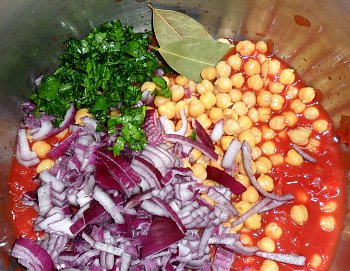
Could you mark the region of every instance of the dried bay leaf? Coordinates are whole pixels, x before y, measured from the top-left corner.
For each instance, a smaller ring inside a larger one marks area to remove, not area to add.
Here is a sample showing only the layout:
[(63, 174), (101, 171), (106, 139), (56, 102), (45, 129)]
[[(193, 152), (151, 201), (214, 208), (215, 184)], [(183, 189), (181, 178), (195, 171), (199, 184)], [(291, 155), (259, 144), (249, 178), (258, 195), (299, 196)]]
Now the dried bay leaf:
[(158, 49), (157, 49), (170, 67), (178, 73), (196, 82), (200, 82), (201, 78), (200, 74), (203, 68), (210, 66), (215, 66), (234, 45), (218, 42), (214, 40), (199, 39), (193, 38), (186, 38), (172, 42)]
[(152, 10), (153, 14), (153, 26), (156, 38), (160, 47), (162, 47), (172, 42), (184, 39), (185, 38), (193, 38), (213, 40), (211, 36), (203, 26), (198, 22), (192, 18), (182, 13), (170, 10), (157, 9), (149, 5)]

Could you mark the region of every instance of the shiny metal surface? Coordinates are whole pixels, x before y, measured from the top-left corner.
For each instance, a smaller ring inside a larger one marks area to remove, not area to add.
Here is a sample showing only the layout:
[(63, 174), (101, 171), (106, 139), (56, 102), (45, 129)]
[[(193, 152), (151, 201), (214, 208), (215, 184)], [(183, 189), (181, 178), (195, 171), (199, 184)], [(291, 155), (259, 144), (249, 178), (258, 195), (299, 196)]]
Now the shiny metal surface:
[[(337, 124), (342, 113), (350, 114), (350, 96), (349, 92), (350, 78), (349, 66), (350, 54), (350, 19), (349, 15), (350, 3), (346, 0), (329, 1), (307, 0), (284, 1), (274, 0), (219, 0), (197, 1), (165, 0), (151, 2), (156, 7), (171, 9), (184, 12), (200, 21), (216, 37), (226, 37), (235, 39), (272, 40), (276, 54), (296, 68), (307, 83), (322, 90), (325, 98), (324, 105)], [(8, 214), (5, 209), (7, 200), (7, 180), (14, 147), (16, 130), (20, 122), (19, 106), (33, 91), (33, 82), (36, 77), (53, 69), (57, 63), (57, 57), (62, 49), (62, 42), (70, 37), (80, 37), (87, 32), (90, 27), (111, 19), (119, 18), (123, 23), (135, 26), (135, 30), (151, 29), (151, 13), (144, 0), (70, 0), (1, 0), (0, 5), (0, 105), (0, 169), (0, 207), (0, 246), (2, 251), (8, 251), (12, 242), (11, 227)], [(347, 270), (350, 265), (350, 231), (350, 220), (347, 216), (338, 255), (331, 270)], [(301, 15), (310, 21), (311, 27), (299, 26), (294, 19), (294, 15)], [(0, 270), (6, 270), (11, 267), (0, 266)]]

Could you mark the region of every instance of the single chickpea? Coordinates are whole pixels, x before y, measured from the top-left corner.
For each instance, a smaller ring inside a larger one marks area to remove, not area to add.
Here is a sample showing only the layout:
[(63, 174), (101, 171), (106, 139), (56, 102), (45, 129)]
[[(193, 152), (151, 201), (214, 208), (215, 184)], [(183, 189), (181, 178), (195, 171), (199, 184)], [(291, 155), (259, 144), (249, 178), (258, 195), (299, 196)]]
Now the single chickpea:
[(84, 123), (82, 119), (82, 118), (87, 117), (92, 117), (92, 115), (90, 114), (88, 109), (86, 108), (82, 108), (78, 110), (75, 115), (75, 123), (79, 125), (83, 125)]
[(305, 109), (303, 114), (305, 118), (310, 119), (308, 120), (313, 120), (317, 118), (319, 115), (319, 110), (314, 106), (310, 106)]
[(272, 260), (267, 259), (265, 260), (264, 260), (259, 270), (260, 271), (279, 271), (279, 267), (277, 263), (276, 262)]
[(299, 166), (304, 162), (303, 157), (299, 154), (293, 149), (290, 149), (287, 153), (287, 157), (285, 159), (286, 163), (292, 166)]
[(298, 92), (298, 88), (297, 88), (294, 86), (288, 86), (287, 89), (285, 96), (285, 98), (291, 100), (289, 99), (293, 99), (297, 97)]
[(248, 116), (242, 116), (238, 118), (238, 122), (239, 126), (241, 129), (241, 131), (245, 131), (251, 128), (253, 124), (251, 120)]
[(215, 81), (215, 85), (220, 92), (228, 92), (232, 90), (232, 82), (230, 78), (228, 77), (220, 77)]
[(155, 90), (156, 86), (157, 85), (153, 82), (148, 81), (144, 83), (143, 83), (141, 87), (141, 91), (143, 92), (143, 91), (147, 90), (151, 92)]
[(309, 142), (307, 145), (307, 149), (312, 152), (317, 152), (318, 149), (320, 145), (320, 141), (316, 139), (312, 138), (311, 139), (310, 137)]
[(319, 268), (323, 261), (322, 257), (318, 254), (314, 254), (311, 259), (310, 262), (310, 267), (314, 269), (315, 269)]
[(237, 88), (241, 88), (245, 81), (245, 80), (242, 73), (236, 73), (231, 76), (232, 87)]
[(243, 161), (242, 150), (239, 150), (239, 151), (236, 156), (234, 160), (236, 163), (239, 163)]
[(316, 94), (314, 89), (311, 87), (304, 87), (299, 90), (298, 95), (299, 99), (304, 103), (308, 103), (312, 102), (315, 97)]
[(319, 132), (323, 132), (327, 131), (328, 127), (328, 121), (327, 121), (323, 119), (319, 120), (317, 120), (312, 123), (312, 126), (315, 131)]
[(232, 119), (227, 119), (224, 124), (224, 131), (226, 135), (235, 135), (239, 134), (240, 130), (241, 130), (240, 126), (238, 122)]
[(212, 107), (209, 112), (209, 117), (212, 122), (215, 123), (224, 118), (223, 110), (220, 108), (216, 107)]
[(276, 131), (280, 131), (284, 129), (286, 126), (286, 121), (284, 116), (273, 116), (269, 122), (269, 124), (270, 128)]
[(256, 143), (255, 136), (249, 131), (251, 130), (246, 130), (242, 132), (241, 132), (238, 137), (239, 141), (243, 143), (244, 141), (248, 141), (248, 142), (252, 148), (253, 147), (257, 144)]
[(334, 230), (335, 226), (335, 218), (333, 216), (329, 215), (330, 216), (322, 216), (320, 220), (320, 225), (323, 230), (329, 232)]
[(229, 94), (225, 93), (218, 93), (216, 96), (216, 106), (222, 109), (225, 109), (229, 107), (234, 103), (231, 102), (231, 98)]
[(261, 130), (263, 139), (268, 140), (269, 140), (274, 138), (276, 134), (274, 130), (267, 126), (262, 126)]
[(231, 96), (231, 101), (234, 103), (238, 102), (242, 100), (243, 95), (241, 91), (237, 89), (233, 89), (229, 92), (230, 98)]
[(246, 191), (242, 193), (242, 200), (250, 203), (254, 203), (258, 201), (259, 199), (259, 194), (257, 190), (252, 186), (248, 186)]
[(196, 89), (197, 93), (201, 95), (206, 93), (207, 91), (205, 87), (202, 83), (198, 83), (196, 86)]
[(264, 83), (263, 79), (259, 76), (261, 75), (256, 74), (256, 75), (251, 76), (247, 79), (247, 83), (248, 87), (256, 91), (257, 91), (263, 88)]
[(191, 168), (193, 172), (193, 175), (198, 178), (202, 180), (205, 180), (207, 177), (207, 173), (205, 167), (201, 164), (195, 163), (197, 164), (194, 164)]
[(321, 207), (321, 210), (328, 213), (330, 212), (334, 212), (337, 208), (337, 203), (334, 201), (330, 201), (326, 203), (325, 202), (324, 206)]
[(185, 90), (184, 92), (184, 87), (180, 85), (175, 84), (171, 87), (172, 97), (172, 101), (177, 102), (181, 100), (184, 96)]
[(277, 153), (272, 155), (269, 158), (274, 166), (280, 165), (284, 163), (284, 159), (282, 155)]
[(185, 168), (189, 168), (190, 170), (191, 166), (191, 165), (188, 158), (184, 158), (183, 161), (183, 167)]
[(238, 42), (236, 46), (236, 50), (240, 55), (244, 56), (248, 56), (253, 54), (255, 50), (255, 44), (248, 40), (246, 40)]
[(225, 151), (226, 151), (229, 145), (233, 139), (233, 136), (222, 136), (221, 141), (220, 139), (221, 148)]
[(267, 45), (265, 41), (258, 41), (256, 44), (256, 49), (262, 53), (266, 53), (267, 51)]
[(242, 100), (246, 105), (248, 109), (256, 105), (257, 99), (255, 93), (251, 91), (247, 91), (243, 94), (242, 99)]
[[(256, 57), (256, 58), (260, 64), (262, 64), (267, 60), (267, 56), (264, 54), (258, 54)], [(265, 77), (264, 75), (263, 77)], [(262, 71), (262, 68), (261, 69)]]
[(177, 75), (179, 76), (176, 76), (175, 81), (175, 83), (183, 87), (190, 81), (185, 77), (181, 75)]
[(270, 120), (271, 116), (271, 109), (269, 108), (263, 107), (259, 107), (257, 108), (259, 120), (261, 122), (266, 122)]
[(206, 113), (201, 114), (200, 116), (196, 117), (196, 120), (202, 125), (204, 129), (208, 130), (212, 124), (212, 122)]
[(239, 237), (239, 239), (243, 245), (248, 246), (254, 245), (253, 244), (253, 243), (252, 239), (249, 234), (243, 233), (241, 233)]
[(242, 61), (241, 57), (237, 54), (233, 55), (232, 55), (227, 59), (227, 63), (231, 66), (232, 69), (236, 71), (240, 69), (242, 65)]
[(272, 110), (277, 110), (277, 111), (282, 109), (285, 101), (284, 97), (278, 94), (272, 94), (271, 98), (271, 102), (270, 107)]
[(306, 105), (299, 99), (295, 99), (295, 101), (294, 99), (290, 105), (290, 108), (296, 113), (303, 113), (304, 109), (305, 111)]
[(258, 159), (262, 154), (262, 152), (260, 148), (256, 146), (255, 146), (253, 147), (252, 148), (252, 158), (254, 161)]
[(255, 75), (260, 73), (260, 64), (257, 60), (253, 59), (250, 59), (244, 63), (244, 70), (247, 76), (250, 76)]
[(285, 122), (288, 127), (292, 127), (293, 126), (298, 122), (298, 118), (296, 114), (294, 112), (290, 111), (286, 111), (282, 113), (282, 115), (285, 119)]
[(281, 227), (275, 222), (271, 222), (267, 224), (264, 229), (265, 235), (269, 237), (274, 240), (279, 240), (282, 235), (283, 231)]
[(166, 98), (161, 96), (156, 96), (154, 100), (154, 102), (155, 106), (159, 108), (161, 106), (167, 103), (168, 102), (170, 102), (170, 98)]
[(257, 96), (257, 102), (258, 106), (263, 107), (269, 107), (271, 103), (272, 99), (272, 94), (268, 91), (262, 90), (264, 91), (260, 91)]
[(215, 149), (215, 151), (214, 149), (215, 153), (217, 153), (219, 155), (224, 155), (224, 153), (221, 147), (217, 145), (214, 145)]
[(217, 72), (215, 68), (213, 67), (206, 67), (208, 68), (204, 68), (201, 73), (201, 77), (204, 79), (206, 79), (210, 81), (215, 79), (217, 75)]
[(232, 108), (238, 115), (239, 116), (244, 116), (248, 113), (248, 109), (245, 103), (243, 102), (237, 102), (233, 104)]
[(235, 179), (243, 185), (243, 186), (248, 187), (250, 184), (249, 178), (246, 175), (242, 174), (237, 174), (236, 176), (235, 174)]
[(256, 144), (259, 144), (261, 142), (262, 138), (262, 131), (257, 127), (252, 127), (250, 130), (250, 132), (254, 135)]
[(213, 92), (214, 90), (214, 84), (210, 81), (206, 79), (205, 79), (203, 80), (202, 80), (201, 84), (205, 87), (206, 91), (208, 91)]
[(175, 106), (175, 102), (172, 102), (172, 101), (164, 104), (159, 107), (158, 110), (159, 115), (163, 115), (170, 119), (174, 118), (176, 113)]
[(304, 146), (308, 144), (309, 140), (309, 136), (311, 135), (311, 130), (308, 128), (302, 127), (298, 127), (296, 128), (288, 131), (287, 134), (289, 137), (292, 143), (302, 146)]
[(285, 86), (282, 84), (278, 82), (273, 82), (269, 84), (269, 91), (274, 94), (279, 94), (283, 92)]
[(281, 71), (279, 78), (279, 82), (285, 85), (288, 85), (293, 83), (295, 79), (294, 69), (285, 69)]
[(232, 108), (227, 108), (223, 110), (224, 117), (225, 121), (227, 119), (233, 119), (237, 121), (238, 121), (239, 116), (238, 115)]
[(263, 173), (266, 174), (270, 172), (272, 168), (272, 164), (270, 160), (266, 157), (261, 156), (261, 157), (258, 158), (255, 163), (256, 168), (256, 172), (259, 174)]
[(59, 139), (63, 139), (69, 132), (69, 128), (67, 128), (65, 129), (61, 132), (55, 135), (55, 137)]
[(244, 224), (248, 229), (253, 230), (259, 230), (257, 229), (261, 228), (261, 222), (262, 218), (260, 214), (255, 213), (244, 221)]
[(260, 239), (257, 244), (260, 249), (261, 250), (267, 252), (274, 252), (275, 250), (275, 244), (274, 240), (269, 237), (264, 237)]
[(201, 95), (199, 99), (203, 104), (206, 110), (210, 110), (216, 103), (216, 96), (212, 93), (214, 92), (206, 92), (205, 94)]
[(268, 141), (264, 142), (261, 146), (262, 152), (266, 155), (271, 155), (275, 153), (276, 151), (276, 147), (274, 142), (272, 141)]
[(51, 149), (51, 145), (46, 142), (46, 141), (41, 140), (33, 143), (32, 147), (32, 151), (36, 152), (37, 154), (40, 158), (44, 158), (46, 155)]
[(296, 224), (301, 226), (302, 225), (308, 220), (308, 211), (305, 205), (301, 204), (297, 205), (294, 205), (291, 209), (290, 214), (292, 219)]
[(273, 76), (277, 75), (280, 71), (280, 66), (281, 66), (279, 61), (274, 59), (272, 61), (271, 58), (268, 62), (268, 74), (272, 76)]
[(181, 118), (180, 112), (182, 109), (185, 110), (185, 114), (188, 118), (188, 106), (184, 101), (180, 101), (176, 103), (175, 108), (175, 114), (177, 118)]
[(263, 173), (258, 177), (257, 181), (259, 184), (264, 190), (269, 192), (273, 191), (274, 187), (274, 182), (272, 178), (270, 176)]
[(216, 66), (217, 78), (224, 77), (229, 77), (231, 73), (231, 69), (230, 65), (227, 64), (226, 61), (219, 61)]
[(189, 157), (193, 160), (191, 161), (196, 162), (202, 155), (202, 154), (198, 149), (194, 148), (193, 148), (189, 155)]
[(204, 113), (205, 111), (205, 107), (201, 101), (199, 100), (192, 100), (189, 104), (189, 115), (193, 117), (197, 117)]
[(251, 119), (253, 123), (257, 123), (259, 120), (259, 116), (258, 112), (256, 108), (253, 107), (249, 109), (248, 113), (248, 117)]
[(38, 164), (36, 169), (36, 173), (39, 173), (45, 170), (50, 170), (54, 165), (54, 161), (50, 159), (45, 159), (43, 160)]

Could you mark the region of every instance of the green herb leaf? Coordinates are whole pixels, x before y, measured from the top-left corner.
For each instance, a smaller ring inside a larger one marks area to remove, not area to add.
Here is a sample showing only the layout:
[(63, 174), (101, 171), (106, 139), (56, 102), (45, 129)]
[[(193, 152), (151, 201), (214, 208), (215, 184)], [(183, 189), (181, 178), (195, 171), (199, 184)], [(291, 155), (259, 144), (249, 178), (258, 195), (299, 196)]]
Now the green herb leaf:
[(167, 82), (160, 76), (155, 76), (152, 80), (160, 89), (161, 90), (156, 90), (155, 93), (156, 96), (161, 96), (166, 98), (170, 98), (172, 97), (172, 93), (170, 88), (168, 86)]
[(187, 38), (170, 43), (163, 47), (157, 49), (161, 54), (169, 66), (179, 73), (196, 82), (200, 82), (201, 78), (200, 74), (203, 68), (210, 66), (215, 66), (230, 49), (232, 45), (211, 40), (195, 39)]
[(189, 137), (194, 141), (196, 141), (197, 137), (196, 131), (194, 130), (193, 130)]
[(198, 22), (192, 18), (182, 13), (170, 10), (164, 10), (155, 8), (150, 5), (147, 5), (152, 9), (153, 15), (153, 26), (156, 37), (158, 44), (162, 47), (172, 42), (184, 39), (185, 38), (193, 38), (213, 40), (211, 36), (203, 26)]

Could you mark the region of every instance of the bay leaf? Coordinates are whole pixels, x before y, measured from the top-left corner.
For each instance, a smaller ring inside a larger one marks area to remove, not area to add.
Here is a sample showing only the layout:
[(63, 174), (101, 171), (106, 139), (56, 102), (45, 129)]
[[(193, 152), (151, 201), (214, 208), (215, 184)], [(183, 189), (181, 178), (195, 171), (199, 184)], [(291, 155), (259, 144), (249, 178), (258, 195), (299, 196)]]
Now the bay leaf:
[(219, 42), (212, 40), (189, 38), (185, 38), (180, 40), (169, 43), (164, 46), (157, 49), (171, 68), (180, 74), (198, 83), (202, 80), (200, 74), (203, 68), (216, 65), (233, 46), (229, 44)]
[(160, 47), (164, 46), (172, 42), (186, 38), (193, 38), (213, 40), (211, 36), (203, 26), (198, 22), (194, 19), (182, 13), (176, 11), (159, 9), (153, 7), (150, 5), (148, 6), (152, 9), (153, 15), (153, 26), (155, 35), (157, 40)]

